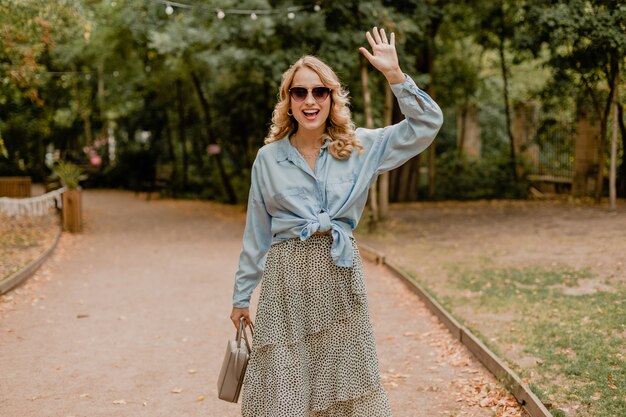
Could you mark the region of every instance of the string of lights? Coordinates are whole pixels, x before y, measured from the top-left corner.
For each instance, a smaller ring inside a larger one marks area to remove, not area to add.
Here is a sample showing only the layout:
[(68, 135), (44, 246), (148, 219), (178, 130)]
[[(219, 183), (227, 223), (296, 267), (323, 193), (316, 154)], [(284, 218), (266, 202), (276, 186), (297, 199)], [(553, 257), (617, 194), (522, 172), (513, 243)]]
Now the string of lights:
[[(34, 75), (34, 77), (38, 79), (43, 76), (58, 77), (65, 79), (69, 76), (83, 76), (86, 80), (90, 80), (92, 77), (97, 75), (97, 71), (35, 71), (15, 70), (11, 70), (8, 74), (19, 74), (23, 75), (27, 74)], [(107, 78), (112, 77), (117, 78), (121, 74), (116, 70), (110, 73), (105, 73), (101, 75)], [(147, 73), (149, 70), (147, 67)]]
[[(168, 16), (174, 14), (176, 9), (193, 10), (199, 10), (214, 14), (220, 20), (224, 19), (228, 15), (248, 16), (253, 20), (257, 20), (259, 16), (280, 15), (286, 15), (288, 19), (294, 19), (297, 12), (303, 12), (311, 10), (316, 13), (321, 11), (321, 6), (318, 4), (314, 4), (302, 6), (290, 6), (281, 8), (265, 9), (231, 9), (213, 8), (205, 5), (185, 3), (177, 1), (165, 0), (154, 0), (165, 6), (165, 12)], [(35, 71), (34, 73), (36, 78), (46, 75), (54, 77), (64, 77), (68, 75), (82, 75), (88, 81), (96, 71)], [(119, 72), (115, 71), (112, 73), (102, 74), (106, 77), (115, 77), (119, 76)], [(115, 7), (118, 3), (112, 0), (111, 5)], [(25, 73), (28, 71), (12, 71), (15, 73)], [(150, 72), (149, 66), (145, 69)]]
[(230, 9), (212, 8), (204, 5), (196, 4), (191, 4), (167, 0), (155, 0), (165, 6), (165, 12), (167, 15), (171, 15), (175, 13), (175, 8), (184, 9), (193, 9), (206, 11), (215, 14), (218, 19), (223, 19), (228, 15), (248, 15), (252, 20), (256, 20), (261, 15), (272, 15), (285, 14), (290, 19), (294, 19), (297, 12), (308, 10), (313, 10), (315, 13), (321, 11), (321, 7), (317, 4), (305, 6), (291, 6), (282, 8), (268, 9)]

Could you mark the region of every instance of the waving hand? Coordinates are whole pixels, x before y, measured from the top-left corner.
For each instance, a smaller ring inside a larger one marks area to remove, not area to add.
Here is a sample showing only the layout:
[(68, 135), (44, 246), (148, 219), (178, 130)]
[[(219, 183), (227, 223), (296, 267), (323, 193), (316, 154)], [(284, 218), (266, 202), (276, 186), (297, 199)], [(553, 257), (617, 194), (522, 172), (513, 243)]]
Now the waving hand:
[(392, 31), (389, 41), (384, 29), (380, 29), (374, 27), (371, 33), (366, 31), (366, 38), (372, 49), (372, 53), (362, 46), (359, 50), (375, 68), (382, 72), (390, 83), (398, 83), (404, 81), (405, 77), (400, 68), (397, 54), (395, 46), (395, 36)]

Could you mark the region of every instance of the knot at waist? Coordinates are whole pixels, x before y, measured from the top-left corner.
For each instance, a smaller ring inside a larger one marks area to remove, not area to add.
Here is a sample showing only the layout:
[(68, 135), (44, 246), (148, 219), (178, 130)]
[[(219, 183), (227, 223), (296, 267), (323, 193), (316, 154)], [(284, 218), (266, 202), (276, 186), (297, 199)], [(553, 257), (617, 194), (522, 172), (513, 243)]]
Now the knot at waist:
[(331, 247), (331, 256), (335, 265), (343, 267), (352, 267), (354, 255), (352, 245), (350, 241), (350, 236), (347, 230), (351, 231), (351, 225), (336, 219), (331, 219), (327, 212), (322, 211), (317, 215), (315, 220), (308, 220), (302, 229), (300, 236), (300, 240), (304, 241), (314, 234), (326, 234), (329, 230), (333, 240)]
[(321, 232), (325, 232), (330, 230), (332, 226), (331, 220), (330, 217), (327, 212), (323, 211), (317, 214), (317, 221), (319, 225), (318, 231)]

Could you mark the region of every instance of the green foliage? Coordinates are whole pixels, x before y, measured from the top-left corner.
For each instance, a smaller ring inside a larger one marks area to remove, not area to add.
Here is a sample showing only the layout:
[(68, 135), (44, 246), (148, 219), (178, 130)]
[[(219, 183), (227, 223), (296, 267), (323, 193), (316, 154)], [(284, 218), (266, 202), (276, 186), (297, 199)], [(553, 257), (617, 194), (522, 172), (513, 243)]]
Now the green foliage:
[(436, 169), (438, 173), (436, 199), (460, 199), (464, 200), (479, 199), (510, 198), (526, 198), (527, 185), (522, 181), (514, 182), (511, 177), (508, 155), (495, 153), (486, 155), (476, 159), (467, 158), (459, 155), (457, 151), (448, 151), (438, 157)]
[(8, 158), (9, 155), (3, 140), (1, 136), (0, 137), (0, 156), (5, 157), (3, 158)]
[[(154, 151), (153, 159), (176, 166), (175, 187), (226, 201), (230, 199), (223, 177), (229, 177), (231, 193), (245, 199), (250, 165), (267, 132), (282, 72), (302, 54), (317, 54), (335, 68), (351, 94), (351, 109), (357, 125), (363, 125), (359, 46), (365, 44), (364, 32), (375, 24), (396, 32), (401, 67), (433, 95), (451, 117), (447, 117), (437, 151), (444, 154), (455, 149), (454, 110), (470, 105), (479, 105), (483, 153), (489, 162), (506, 152), (509, 139), (505, 127), (498, 49), (503, 38), (510, 78), (510, 106), (533, 98), (557, 103), (571, 111), (581, 84), (598, 85), (613, 50), (623, 51), (623, 5), (612, 1), (592, 2), (589, 11), (582, 0), (558, 2), (502, 0), (494, 3), (468, 1), (320, 1), (321, 12), (309, 10), (296, 13), (292, 20), (280, 14), (251, 18), (229, 14), (220, 20), (210, 8), (185, 9), (176, 7), (173, 16), (165, 15), (163, 3), (149, 1), (69, 0), (61, 2), (3, 0), (0, 6), (0, 132), (7, 157), (37, 179), (45, 176), (44, 156), (48, 146), (81, 163), (88, 158), (85, 149), (113, 134), (118, 143), (118, 160), (125, 164), (123, 152), (133, 153), (140, 132), (150, 132), (147, 146)], [(283, 8), (295, 4), (286, 0), (220, 0), (219, 8), (258, 9)], [(376, 126), (383, 125), (383, 78), (370, 69), (373, 114)], [(130, 170), (125, 166), (115, 169), (105, 151), (97, 184), (133, 184), (117, 173)], [(473, 195), (522, 195), (515, 186), (510, 192), (490, 191), (495, 185), (474, 181), (480, 188)], [(206, 151), (208, 144), (220, 145), (223, 171)], [(437, 172), (450, 178), (467, 163), (443, 161), (442, 169), (455, 168), (454, 173)], [(455, 197), (450, 186), (438, 195), (468, 199), (466, 193)], [(130, 179), (147, 174), (131, 172)], [(101, 175), (112, 174), (110, 182)]]
[(79, 187), (79, 182), (86, 179), (87, 177), (84, 173), (83, 169), (76, 165), (70, 162), (59, 160), (53, 168), (52, 177), (54, 179), (59, 179), (63, 186), (69, 189), (75, 189)]
[(20, 176), (25, 175), (24, 171), (13, 161), (5, 158), (0, 158), (0, 176)]

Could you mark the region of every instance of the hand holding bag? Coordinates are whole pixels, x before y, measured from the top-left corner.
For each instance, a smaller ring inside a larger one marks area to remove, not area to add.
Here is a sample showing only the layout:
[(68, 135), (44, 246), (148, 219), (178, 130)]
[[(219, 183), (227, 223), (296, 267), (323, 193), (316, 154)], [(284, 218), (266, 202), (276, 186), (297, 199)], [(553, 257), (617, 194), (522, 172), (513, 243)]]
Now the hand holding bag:
[[(235, 340), (229, 340), (227, 346), (226, 352), (219, 375), (217, 384), (218, 390), (218, 398), (230, 402), (237, 403), (241, 389), (251, 349), (245, 329), (245, 320), (242, 316)], [(250, 332), (253, 337), (253, 326), (250, 322)], [(240, 343), (243, 337), (245, 344)]]

